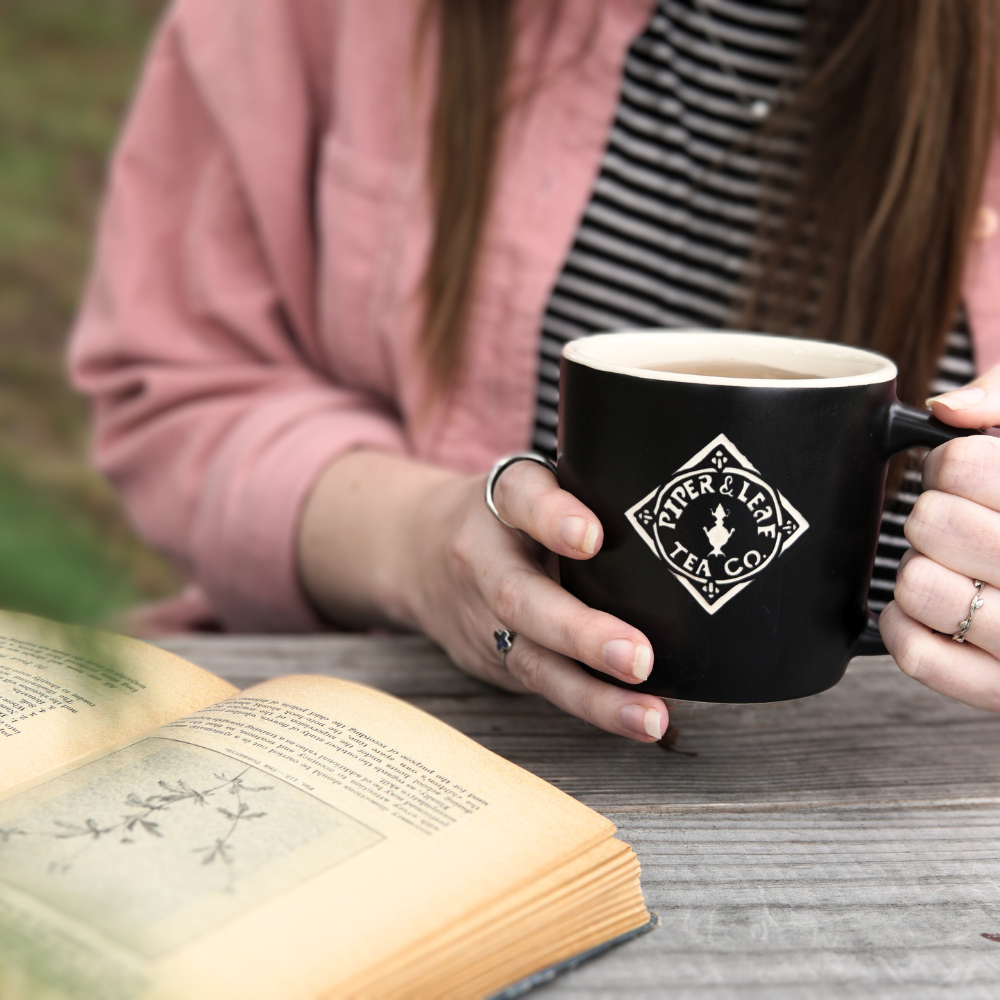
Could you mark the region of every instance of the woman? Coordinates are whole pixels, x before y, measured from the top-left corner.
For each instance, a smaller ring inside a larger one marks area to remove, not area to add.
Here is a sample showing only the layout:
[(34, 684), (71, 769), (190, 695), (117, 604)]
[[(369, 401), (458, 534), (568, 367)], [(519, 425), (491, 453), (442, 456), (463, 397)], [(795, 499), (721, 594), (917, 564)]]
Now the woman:
[[(112, 169), (96, 267), (71, 351), (76, 383), (95, 399), (97, 461), (121, 489), (141, 531), (191, 572), (225, 627), (250, 631), (391, 625), (425, 630), (467, 671), (512, 690), (529, 689), (602, 728), (649, 743), (666, 731), (667, 711), (659, 699), (594, 679), (574, 659), (627, 683), (648, 676), (653, 652), (639, 630), (576, 602), (544, 570), (551, 553), (586, 560), (601, 548), (602, 525), (540, 465), (521, 461), (499, 477), (494, 498), (507, 529), (482, 504), (484, 473), (501, 454), (552, 445), (552, 354), (564, 339), (598, 327), (741, 324), (863, 344), (890, 353), (901, 366), (901, 394), (922, 402), (941, 362), (964, 382), (971, 335), (979, 379), (934, 400), (935, 416), (965, 428), (1000, 424), (1000, 161), (996, 135), (998, 23), (997, 0), (810, 0), (606, 0), (599, 2), (332, 0), (179, 0), (165, 17)], [(1000, 453), (994, 438), (958, 440), (931, 453), (903, 537), (886, 532), (879, 554), (889, 589), (900, 552), (910, 544), (879, 626), (900, 667), (930, 687), (975, 705), (1000, 711)], [(968, 613), (975, 578), (989, 583), (964, 645), (948, 639)], [(508, 654), (499, 655), (492, 634), (502, 627), (518, 634)]]

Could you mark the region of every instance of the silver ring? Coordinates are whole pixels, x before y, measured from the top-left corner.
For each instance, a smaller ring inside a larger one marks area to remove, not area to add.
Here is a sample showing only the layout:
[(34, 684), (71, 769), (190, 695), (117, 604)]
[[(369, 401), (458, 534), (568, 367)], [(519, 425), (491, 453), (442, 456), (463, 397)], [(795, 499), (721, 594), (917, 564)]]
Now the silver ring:
[(955, 642), (964, 643), (966, 640), (966, 636), (972, 625), (975, 612), (985, 603), (981, 596), (980, 596), (985, 585), (984, 581), (978, 580), (972, 580), (976, 587), (976, 591), (971, 601), (969, 613), (967, 618), (959, 624), (959, 628), (951, 637)]
[(493, 492), (497, 481), (502, 473), (513, 464), (522, 461), (530, 461), (545, 467), (555, 474), (557, 470), (555, 464), (549, 459), (536, 452), (524, 452), (506, 456), (498, 460), (492, 468), (486, 480), (485, 495), (485, 503), (490, 512), (506, 527), (518, 530), (515, 526), (506, 521), (500, 516), (493, 499)]
[(517, 634), (515, 632), (505, 629), (496, 629), (493, 634), (496, 646), (501, 658), (502, 665), (506, 670), (506, 658), (512, 647)]

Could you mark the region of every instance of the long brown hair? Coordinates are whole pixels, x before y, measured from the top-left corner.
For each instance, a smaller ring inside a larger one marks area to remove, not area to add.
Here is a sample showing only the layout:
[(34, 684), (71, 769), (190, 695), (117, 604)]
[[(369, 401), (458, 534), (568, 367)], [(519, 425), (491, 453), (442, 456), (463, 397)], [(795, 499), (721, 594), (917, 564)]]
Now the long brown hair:
[(511, 0), (427, 0), (421, 24), (422, 43), (429, 28), (436, 27), (439, 33), (437, 94), (432, 126), (429, 172), (434, 241), (423, 278), (424, 314), (421, 347), (430, 369), (432, 383), (439, 391), (449, 384), (457, 370), (489, 204), (504, 109), (504, 85), (507, 80), (514, 34)]
[[(899, 395), (912, 401), (922, 400), (960, 298), (962, 271), (998, 114), (1000, 0), (810, 0), (803, 84), (760, 136), (765, 161), (759, 235), (732, 324), (867, 346), (890, 355), (900, 366)], [(505, 91), (515, 34), (515, 0), (425, 0), (427, 21), (437, 26), (440, 42), (437, 98), (429, 164), (435, 234), (423, 283), (425, 315), (421, 343), (435, 386), (445, 389), (458, 369), (493, 183), (493, 170), (506, 108)], [(780, 189), (794, 170), (791, 197)]]

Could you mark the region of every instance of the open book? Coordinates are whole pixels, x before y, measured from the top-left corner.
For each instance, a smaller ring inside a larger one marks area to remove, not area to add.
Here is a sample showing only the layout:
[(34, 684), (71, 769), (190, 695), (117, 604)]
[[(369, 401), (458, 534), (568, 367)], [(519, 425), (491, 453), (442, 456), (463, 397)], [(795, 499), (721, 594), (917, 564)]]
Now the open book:
[(317, 1000), (321, 998), (477, 998), (516, 994), (533, 975), (649, 925), (636, 858), (606, 819), (434, 718), (390, 696), (352, 683), (319, 676), (271, 680), (244, 691), (171, 654), (128, 638), (0, 612), (0, 997), (74, 1000)]

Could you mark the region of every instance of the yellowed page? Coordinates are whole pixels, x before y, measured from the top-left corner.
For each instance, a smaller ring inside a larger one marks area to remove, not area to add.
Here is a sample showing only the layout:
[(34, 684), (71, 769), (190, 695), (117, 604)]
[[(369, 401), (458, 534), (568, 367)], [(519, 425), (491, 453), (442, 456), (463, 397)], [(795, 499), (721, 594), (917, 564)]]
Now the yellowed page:
[(413, 990), (406, 990), (396, 996), (401, 1000), (420, 1000), (429, 995), (438, 1000), (479, 1000), (493, 995), (508, 985), (519, 981), (534, 973), (578, 955), (617, 937), (646, 925), (649, 920), (649, 914), (640, 898), (634, 898), (631, 902), (618, 904), (606, 914), (599, 909), (596, 921), (583, 923), (575, 931), (559, 936), (552, 942), (545, 938), (537, 939), (526, 948), (515, 948), (503, 965), (495, 965), (475, 979), (470, 979), (465, 968), (446, 985), (435, 985), (431, 994)]
[(541, 877), (613, 835), (613, 824), (556, 789), (481, 747), (444, 724), (392, 697), (346, 682), (314, 677), (273, 680), (156, 731), (113, 753), (0, 803), (0, 962), (8, 928), (28, 928), (5, 961), (32, 964), (40, 978), (68, 968), (88, 988), (63, 993), (74, 1000), (161, 998), (229, 1000), (308, 1000), (341, 994), (337, 987), (380, 961)]
[(98, 630), (59, 624), (27, 615), (0, 611), (0, 792), (13, 787), (224, 698), (236, 691), (232, 685), (172, 654), (133, 639)]
[(609, 839), (560, 869), (503, 898), (498, 904), (478, 912), (472, 920), (460, 922), (442, 935), (431, 938), (349, 984), (349, 996), (438, 996), (450, 976), (467, 983), (479, 974), (494, 974), (497, 968), (510, 964), (510, 955), (520, 961), (528, 951), (539, 951), (542, 957), (535, 968), (546, 967), (567, 956), (558, 951), (558, 942), (579, 926), (589, 931), (607, 916), (611, 904), (624, 901), (631, 905), (638, 904), (640, 912), (634, 926), (641, 926), (649, 920), (639, 887), (639, 862), (629, 847), (616, 839)]

